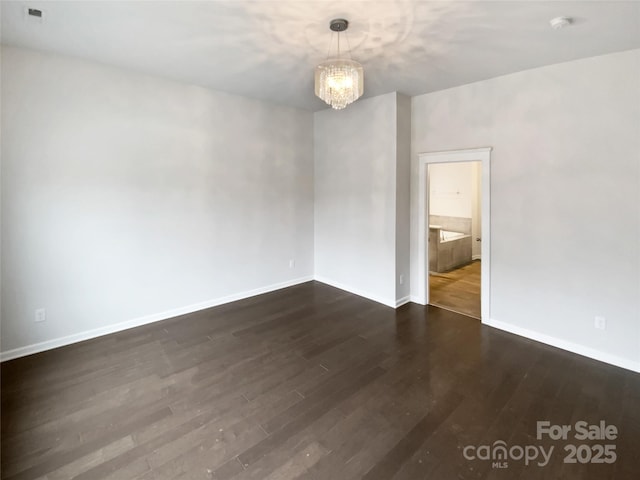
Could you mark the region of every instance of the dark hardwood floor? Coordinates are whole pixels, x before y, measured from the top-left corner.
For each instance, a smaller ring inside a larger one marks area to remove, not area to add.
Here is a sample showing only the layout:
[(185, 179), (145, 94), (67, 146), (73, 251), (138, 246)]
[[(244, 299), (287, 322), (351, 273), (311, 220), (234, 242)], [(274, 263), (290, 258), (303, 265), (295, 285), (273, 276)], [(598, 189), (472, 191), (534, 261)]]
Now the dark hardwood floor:
[[(640, 479), (640, 375), (483, 326), (476, 320), (437, 308), (409, 304), (395, 310), (318, 283), (310, 283), (12, 361), (2, 363), (2, 480), (45, 479), (235, 479), (411, 480), (422, 479)], [(525, 465), (524, 459), (508, 459), (508, 469), (492, 468), (491, 461), (464, 458), (465, 446), (492, 445), (501, 439), (511, 446), (556, 447), (547, 466)], [(606, 441), (555, 441), (536, 438), (536, 421), (573, 425), (578, 421), (613, 423), (619, 430), (618, 438)], [(609, 464), (563, 464), (565, 444), (615, 444), (616, 462)]]
[(440, 273), (429, 273), (429, 290), (430, 304), (470, 316), (480, 320), (481, 316), (481, 262), (477, 260), (464, 266), (448, 272)]

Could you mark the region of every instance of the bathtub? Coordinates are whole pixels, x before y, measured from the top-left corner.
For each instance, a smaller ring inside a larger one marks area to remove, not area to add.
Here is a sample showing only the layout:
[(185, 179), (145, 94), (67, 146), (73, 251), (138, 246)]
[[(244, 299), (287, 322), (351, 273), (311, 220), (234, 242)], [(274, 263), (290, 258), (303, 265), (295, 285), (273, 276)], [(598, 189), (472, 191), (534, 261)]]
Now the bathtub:
[(472, 248), (471, 235), (459, 232), (444, 230), (438, 225), (430, 225), (429, 236), (429, 270), (433, 272), (443, 272), (454, 269), (471, 262), (472, 258)]
[(445, 242), (451, 241), (470, 236), (463, 233), (444, 230), (440, 230), (440, 243)]

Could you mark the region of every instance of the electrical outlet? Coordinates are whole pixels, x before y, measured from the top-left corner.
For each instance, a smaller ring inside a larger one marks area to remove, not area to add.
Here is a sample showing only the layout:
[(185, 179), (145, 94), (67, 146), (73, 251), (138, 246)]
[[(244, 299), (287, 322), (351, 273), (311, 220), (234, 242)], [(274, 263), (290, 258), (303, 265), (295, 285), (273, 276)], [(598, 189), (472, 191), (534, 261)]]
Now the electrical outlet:
[(35, 310), (35, 319), (34, 317), (35, 322), (44, 322), (46, 319), (46, 311), (44, 308), (40, 308)]
[(602, 330), (606, 330), (606, 318), (602, 316), (595, 316), (594, 323), (594, 328)]
[(289, 262), (289, 268), (294, 268), (295, 266), (295, 259), (290, 259)]
[(404, 284), (404, 276), (405, 275), (401, 274), (399, 276), (399, 284), (402, 285)]

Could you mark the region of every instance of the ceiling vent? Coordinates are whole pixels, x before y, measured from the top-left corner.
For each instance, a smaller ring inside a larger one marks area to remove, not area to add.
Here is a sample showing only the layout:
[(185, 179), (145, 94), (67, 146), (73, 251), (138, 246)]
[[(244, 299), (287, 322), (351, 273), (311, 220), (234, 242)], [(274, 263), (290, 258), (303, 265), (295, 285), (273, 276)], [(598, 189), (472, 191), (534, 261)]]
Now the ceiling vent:
[(44, 14), (43, 10), (37, 8), (25, 7), (24, 12), (25, 16), (25, 20), (31, 23), (42, 23), (44, 18)]

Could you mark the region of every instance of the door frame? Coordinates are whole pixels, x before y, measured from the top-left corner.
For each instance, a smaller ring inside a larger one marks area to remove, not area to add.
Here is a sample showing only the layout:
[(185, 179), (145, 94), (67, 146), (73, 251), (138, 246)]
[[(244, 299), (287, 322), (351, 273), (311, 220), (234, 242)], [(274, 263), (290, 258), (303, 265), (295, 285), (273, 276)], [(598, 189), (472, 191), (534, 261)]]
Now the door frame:
[(428, 273), (429, 257), (427, 236), (428, 232), (429, 190), (428, 165), (434, 163), (473, 162), (480, 161), (482, 166), (481, 179), (482, 190), (481, 211), (482, 240), (481, 255), (481, 322), (486, 323), (490, 321), (490, 279), (491, 265), (490, 204), (491, 197), (490, 182), (490, 165), (492, 146), (472, 149), (418, 153), (419, 161), (418, 233), (418, 251), (417, 260), (418, 288), (417, 303), (424, 305), (429, 304), (429, 290)]

